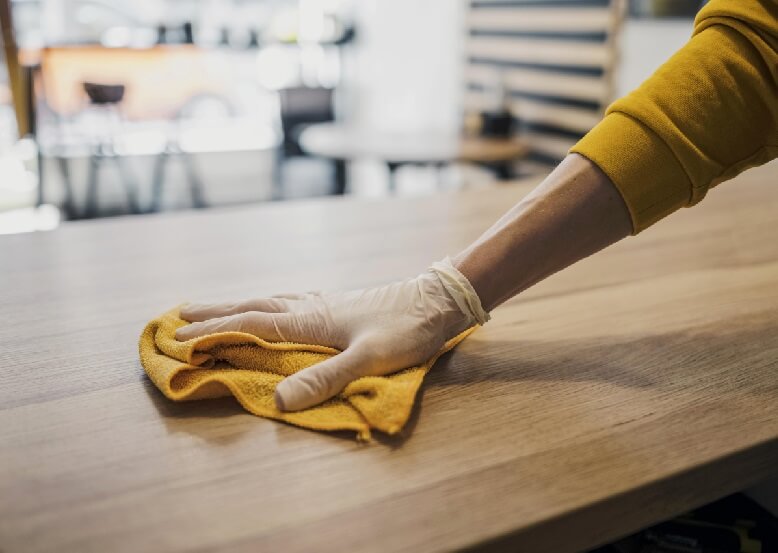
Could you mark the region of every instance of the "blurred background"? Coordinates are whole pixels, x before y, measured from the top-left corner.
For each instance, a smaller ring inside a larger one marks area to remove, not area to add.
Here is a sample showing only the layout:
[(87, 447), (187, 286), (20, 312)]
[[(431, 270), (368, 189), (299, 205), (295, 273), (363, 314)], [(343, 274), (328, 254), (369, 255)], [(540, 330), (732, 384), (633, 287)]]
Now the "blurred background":
[(0, 63), (0, 234), (50, 229), (68, 220), (337, 195), (433, 194), (457, 188), (499, 186), (502, 181), (549, 170), (581, 136), (600, 119), (609, 101), (635, 87), (689, 38), (700, 0), (470, 0), (0, 0), (3, 48)]

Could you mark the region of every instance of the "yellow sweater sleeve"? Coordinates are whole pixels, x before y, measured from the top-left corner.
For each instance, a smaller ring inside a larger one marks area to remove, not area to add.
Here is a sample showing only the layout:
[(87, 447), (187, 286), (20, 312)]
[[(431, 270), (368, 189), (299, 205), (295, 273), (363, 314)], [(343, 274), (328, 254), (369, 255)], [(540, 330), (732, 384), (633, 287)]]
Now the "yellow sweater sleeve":
[(570, 150), (592, 160), (608, 175), (623, 196), (632, 217), (634, 233), (638, 233), (680, 207), (694, 205), (704, 197), (708, 189), (751, 167), (760, 165), (778, 156), (778, 0), (712, 0), (697, 16), (693, 35), (689, 42), (637, 89), (608, 107), (605, 118)]

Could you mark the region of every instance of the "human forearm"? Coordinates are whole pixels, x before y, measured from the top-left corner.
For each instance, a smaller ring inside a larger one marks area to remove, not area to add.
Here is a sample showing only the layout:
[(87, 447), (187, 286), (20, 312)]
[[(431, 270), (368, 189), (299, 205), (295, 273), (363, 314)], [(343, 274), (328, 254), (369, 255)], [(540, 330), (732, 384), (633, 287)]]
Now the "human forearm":
[(644, 229), (680, 207), (698, 202), (709, 188), (749, 167), (778, 156), (778, 104), (774, 101), (778, 75), (775, 71), (778, 47), (778, 7), (771, 0), (713, 1), (698, 15), (694, 38), (636, 91), (610, 106), (607, 117), (572, 149), (573, 153), (534, 191), (510, 211), (469, 248), (454, 258), (454, 265), (469, 279), (487, 311), (546, 277), (628, 235)]
[(638, 88), (609, 107), (605, 118), (571, 150), (597, 163), (620, 191), (631, 213), (634, 233), (638, 233), (678, 209), (701, 201), (710, 188), (753, 166), (759, 165), (778, 156), (778, 3), (774, 0), (713, 0), (698, 14), (692, 39)]
[(632, 229), (629, 213), (620, 194), (605, 174), (586, 158), (572, 153), (534, 190), (516, 205), (470, 246), (453, 259), (454, 264), (468, 279), (479, 296), (484, 308), (488, 311), (548, 276), (598, 251), (630, 234)]

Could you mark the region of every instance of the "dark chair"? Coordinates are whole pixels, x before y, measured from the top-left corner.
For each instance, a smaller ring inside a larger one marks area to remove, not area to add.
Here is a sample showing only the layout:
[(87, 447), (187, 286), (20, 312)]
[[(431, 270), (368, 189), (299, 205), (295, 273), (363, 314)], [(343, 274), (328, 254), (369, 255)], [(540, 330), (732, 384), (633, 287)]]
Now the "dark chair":
[[(307, 155), (302, 149), (298, 140), (299, 134), (304, 126), (317, 123), (332, 122), (335, 118), (333, 100), (333, 89), (328, 88), (295, 87), (280, 90), (280, 115), (283, 138), (278, 157), (277, 172), (274, 195), (277, 200), (283, 197), (283, 187), (282, 170), (284, 162), (290, 158)], [(335, 177), (335, 194), (344, 194), (346, 182), (345, 160), (333, 160)]]

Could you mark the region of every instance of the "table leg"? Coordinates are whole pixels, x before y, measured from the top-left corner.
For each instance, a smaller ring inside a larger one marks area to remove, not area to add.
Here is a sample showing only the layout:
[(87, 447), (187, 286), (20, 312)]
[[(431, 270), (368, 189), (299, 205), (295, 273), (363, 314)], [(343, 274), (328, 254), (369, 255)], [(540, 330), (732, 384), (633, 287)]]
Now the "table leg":
[(502, 162), (498, 162), (493, 165), (493, 167), (497, 176), (499, 180), (509, 180), (515, 178), (515, 172), (514, 167), (512, 161), (504, 161)]
[(436, 188), (439, 192), (443, 187), (443, 172), (444, 168), (448, 166), (448, 163), (442, 162), (438, 162), (433, 164), (435, 172), (435, 182)]
[(67, 218), (72, 219), (78, 218), (78, 214), (74, 195), (69, 162), (68, 158), (61, 156), (56, 156), (55, 159), (60, 171), (65, 195), (63, 203), (63, 209)]
[(401, 163), (391, 162), (386, 162), (389, 172), (389, 190), (390, 194), (394, 194), (397, 192), (396, 173), (397, 169), (402, 165)]
[(334, 173), (334, 181), (335, 187), (333, 193), (336, 195), (342, 195), (346, 193), (347, 179), (347, 167), (345, 159), (333, 159)]

